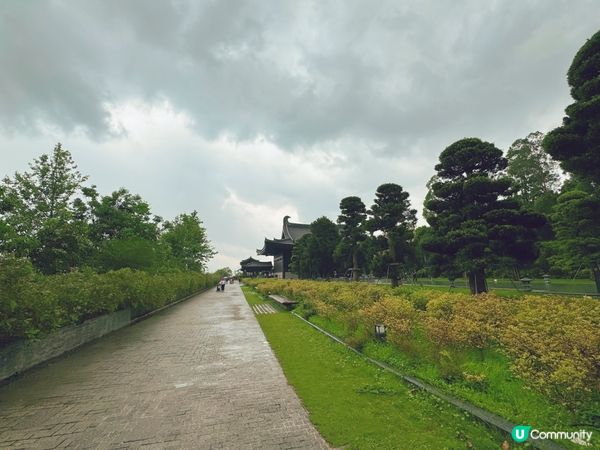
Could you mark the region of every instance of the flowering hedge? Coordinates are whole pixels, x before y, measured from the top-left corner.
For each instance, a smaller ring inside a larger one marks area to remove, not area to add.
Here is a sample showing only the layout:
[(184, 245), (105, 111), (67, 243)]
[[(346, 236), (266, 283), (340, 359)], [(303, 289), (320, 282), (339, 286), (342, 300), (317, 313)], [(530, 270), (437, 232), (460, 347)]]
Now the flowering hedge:
[(67, 325), (80, 323), (85, 320), (121, 309), (130, 308), (134, 316), (138, 316), (205, 288), (215, 284), (217, 280), (215, 276), (193, 272), (182, 272), (155, 274), (126, 269), (100, 274), (91, 271), (78, 272), (49, 276), (43, 276), (35, 272), (28, 260), (6, 257), (0, 259), (0, 346), (19, 339), (36, 337), (42, 334)]
[(597, 400), (600, 390), (600, 301), (590, 298), (574, 298), (554, 296), (524, 296), (520, 298), (506, 298), (491, 294), (472, 296), (464, 294), (413, 288), (392, 289), (387, 286), (340, 282), (322, 282), (299, 280), (252, 279), (244, 281), (264, 294), (277, 293), (301, 301), (300, 310), (306, 317), (315, 314), (342, 323), (348, 332), (348, 343), (361, 346), (360, 336), (373, 337), (375, 323), (384, 323), (388, 330), (388, 341), (401, 348), (419, 330), (436, 350), (438, 361), (443, 362), (448, 349), (455, 348), (478, 349), (483, 356), (483, 349), (496, 348), (508, 356), (514, 373), (545, 394), (571, 407), (594, 396)]

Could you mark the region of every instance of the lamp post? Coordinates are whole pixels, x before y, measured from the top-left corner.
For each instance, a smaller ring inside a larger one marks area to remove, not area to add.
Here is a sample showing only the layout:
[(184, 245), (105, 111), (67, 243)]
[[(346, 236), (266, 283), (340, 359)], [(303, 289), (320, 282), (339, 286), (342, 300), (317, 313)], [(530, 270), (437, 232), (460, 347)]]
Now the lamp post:
[(380, 340), (384, 340), (386, 335), (386, 329), (385, 325), (381, 324), (376, 324), (375, 327), (375, 334), (376, 338)]

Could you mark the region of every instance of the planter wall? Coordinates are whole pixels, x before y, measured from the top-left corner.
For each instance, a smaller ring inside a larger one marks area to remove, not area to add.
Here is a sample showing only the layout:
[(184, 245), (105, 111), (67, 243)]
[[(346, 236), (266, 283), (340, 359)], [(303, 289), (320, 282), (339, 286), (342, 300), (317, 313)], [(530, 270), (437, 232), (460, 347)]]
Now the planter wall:
[(64, 327), (53, 332), (39, 340), (18, 341), (0, 350), (0, 382), (14, 375), (78, 347), (84, 344), (130, 324), (131, 320), (130, 310), (122, 310), (86, 321), (81, 324)]

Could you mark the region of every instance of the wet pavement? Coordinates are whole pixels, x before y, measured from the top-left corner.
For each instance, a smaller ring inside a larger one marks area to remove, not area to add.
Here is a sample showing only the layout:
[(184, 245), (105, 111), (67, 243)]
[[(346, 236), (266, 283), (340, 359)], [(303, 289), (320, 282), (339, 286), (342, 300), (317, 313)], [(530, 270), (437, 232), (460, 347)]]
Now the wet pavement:
[(225, 292), (208, 291), (136, 324), (106, 336), (44, 366), (32, 369), (16, 380), (0, 387), (0, 448), (130, 448), (259, 449), (327, 448), (310, 422), (297, 396), (287, 382), (280, 367), (239, 287), (227, 284)]

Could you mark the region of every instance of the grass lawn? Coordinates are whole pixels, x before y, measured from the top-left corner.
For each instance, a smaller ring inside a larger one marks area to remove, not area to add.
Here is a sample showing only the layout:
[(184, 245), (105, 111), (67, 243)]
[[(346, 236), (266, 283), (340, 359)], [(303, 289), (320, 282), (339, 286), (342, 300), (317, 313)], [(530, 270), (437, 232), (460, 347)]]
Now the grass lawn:
[[(290, 383), (295, 389), (309, 413), (311, 420), (325, 439), (334, 447), (342, 447), (346, 449), (490, 449), (499, 448), (505, 439), (511, 441), (509, 437), (489, 428), (452, 406), (418, 390), (409, 387), (397, 377), (368, 363), (364, 359), (326, 337), (297, 318), (279, 309), (280, 313), (260, 315), (257, 318)], [(265, 303), (262, 297), (245, 286), (244, 291), (249, 304)]]
[[(590, 423), (586, 416), (590, 414), (597, 414), (598, 403), (583, 404), (578, 414), (569, 411), (540, 393), (526, 387), (522, 381), (511, 374), (509, 360), (498, 351), (493, 349), (486, 349), (483, 356), (475, 349), (455, 349), (447, 353), (450, 359), (446, 361), (445, 366), (459, 373), (465, 372), (484, 376), (484, 383), (468, 382), (460, 377), (454, 381), (446, 380), (440, 370), (439, 364), (434, 363), (431, 343), (422, 336), (417, 336), (410, 343), (410, 351), (403, 351), (386, 342), (368, 341), (361, 350), (364, 354), (387, 364), (402, 373), (415, 376), (436, 386), (445, 391), (518, 424), (527, 424), (539, 429), (574, 431), (584, 428), (595, 433), (592, 442), (596, 448), (600, 448), (598, 438), (599, 430)], [(342, 324), (329, 319), (313, 315), (309, 321), (343, 339), (348, 337), (348, 332)], [(563, 440), (559, 443), (568, 449), (582, 448), (574, 443)]]
[[(581, 294), (592, 294), (596, 293), (596, 287), (594, 282), (589, 279), (558, 279), (560, 278), (551, 279), (549, 286), (546, 286), (542, 278), (532, 279), (531, 285), (532, 289), (536, 290), (554, 292)], [(506, 278), (501, 278), (487, 277), (488, 287), (495, 292), (500, 291), (505, 291), (514, 292), (522, 288), (519, 282), (514, 282)], [(419, 284), (430, 287), (439, 286), (448, 289), (449, 285), (449, 281), (444, 278), (419, 278)], [(456, 291), (468, 291), (466, 281), (461, 278), (455, 280)]]

